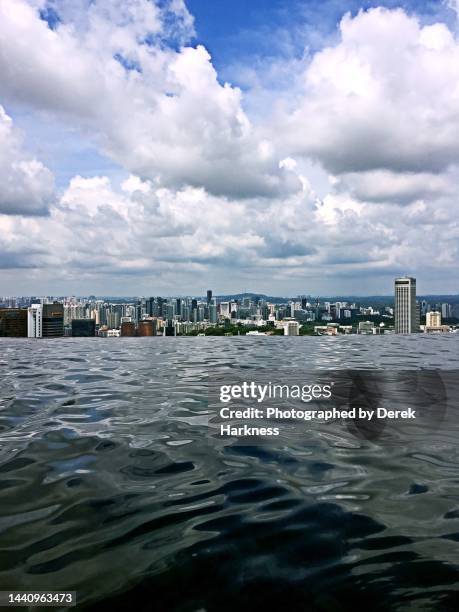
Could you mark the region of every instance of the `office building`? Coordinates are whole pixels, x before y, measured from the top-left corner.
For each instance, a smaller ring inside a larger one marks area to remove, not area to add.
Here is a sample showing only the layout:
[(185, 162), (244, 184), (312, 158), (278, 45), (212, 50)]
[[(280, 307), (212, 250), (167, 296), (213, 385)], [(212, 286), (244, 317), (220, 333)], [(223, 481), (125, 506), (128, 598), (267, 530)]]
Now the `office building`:
[(431, 311), (426, 314), (426, 327), (439, 327), (441, 324), (441, 313), (436, 311)]
[(217, 307), (215, 303), (211, 303), (209, 306), (209, 322), (212, 324), (216, 324), (217, 322)]
[(94, 319), (73, 319), (71, 322), (71, 337), (95, 337), (96, 331), (96, 323)]
[(147, 315), (152, 316), (157, 316), (158, 314), (158, 306), (156, 302), (155, 301), (154, 297), (151, 297), (146, 300), (145, 308), (146, 312)]
[(411, 277), (403, 277), (395, 279), (395, 333), (402, 334), (407, 334), (419, 332), (419, 311), (416, 302), (416, 279)]
[(440, 311), (431, 311), (426, 314), (426, 324), (423, 328), (424, 333), (447, 333), (451, 330), (449, 325), (442, 325), (442, 319)]
[(156, 298), (157, 308), (157, 316), (161, 317), (164, 316), (164, 310), (163, 312), (164, 304), (165, 304), (167, 300), (159, 296)]
[(183, 305), (182, 308), (182, 321), (189, 321), (190, 319), (190, 307), (187, 305)]
[(121, 337), (135, 337), (136, 335), (136, 330), (135, 323), (131, 321), (123, 321), (121, 324), (121, 331), (120, 333)]
[(298, 336), (299, 334), (299, 323), (296, 321), (288, 321), (284, 326), (284, 335), (289, 336)]
[(230, 303), (228, 302), (221, 302), (220, 305), (220, 315), (225, 318), (230, 318)]
[(42, 337), (47, 338), (61, 337), (64, 336), (64, 305), (58, 302), (54, 302), (51, 304), (44, 304), (42, 312)]
[(361, 334), (373, 334), (375, 329), (375, 325), (374, 322), (370, 321), (360, 321), (358, 324), (358, 333)]
[(43, 308), (42, 304), (32, 304), (28, 309), (28, 318), (27, 327), (28, 331), (27, 336), (33, 338), (38, 338), (42, 337), (42, 330)]
[(451, 318), (451, 305), (447, 303), (443, 303), (441, 306), (441, 314), (444, 319), (448, 319)]
[(163, 328), (163, 335), (166, 336), (176, 336), (176, 327), (174, 324), (172, 320), (168, 320), (166, 325)]
[(163, 308), (163, 314), (165, 318), (169, 320), (173, 320), (175, 317), (176, 312), (175, 309), (175, 304), (171, 303), (167, 303)]
[(137, 329), (137, 335), (142, 337), (149, 336), (154, 336), (156, 329), (156, 321), (150, 320), (143, 320), (139, 321)]
[(17, 308), (0, 308), (0, 337), (27, 337), (27, 321), (28, 313), (27, 309)]
[(207, 305), (209, 305), (212, 299), (212, 290), (207, 290)]
[(108, 311), (106, 314), (106, 320), (107, 326), (111, 329), (116, 329), (120, 327), (121, 323), (121, 317), (119, 312), (117, 311)]

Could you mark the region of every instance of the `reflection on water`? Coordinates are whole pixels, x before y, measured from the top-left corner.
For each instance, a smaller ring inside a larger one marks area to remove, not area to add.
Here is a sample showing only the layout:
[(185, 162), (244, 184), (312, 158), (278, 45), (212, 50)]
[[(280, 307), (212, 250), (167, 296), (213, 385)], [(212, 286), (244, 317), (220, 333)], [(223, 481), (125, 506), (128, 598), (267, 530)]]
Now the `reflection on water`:
[(331, 369), (348, 368), (459, 369), (459, 336), (306, 338), (221, 338), (65, 339), (56, 341), (0, 340), (0, 584), (3, 589), (76, 590), (80, 605), (89, 609), (184, 610), (275, 609), (333, 611), (370, 607), (374, 610), (457, 610), (459, 547), (459, 415), (450, 414), (448, 428), (440, 432), (418, 427), (414, 436), (398, 435), (390, 445), (353, 436), (347, 428), (316, 427), (302, 440), (280, 437), (273, 445), (239, 445), (229, 440), (209, 440), (207, 433), (207, 373), (224, 372), (234, 367)]

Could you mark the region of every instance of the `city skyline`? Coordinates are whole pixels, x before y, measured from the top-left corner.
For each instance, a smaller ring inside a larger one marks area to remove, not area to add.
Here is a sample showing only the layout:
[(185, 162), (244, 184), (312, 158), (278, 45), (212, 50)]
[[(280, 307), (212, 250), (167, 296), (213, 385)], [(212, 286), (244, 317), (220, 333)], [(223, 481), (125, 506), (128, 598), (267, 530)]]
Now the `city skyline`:
[(0, 0), (0, 291), (7, 295), (91, 293), (148, 294), (151, 287), (168, 296), (181, 286), (185, 294), (195, 294), (208, 283), (224, 294), (252, 288), (259, 292), (293, 296), (305, 286), (312, 294), (390, 294), (392, 279), (408, 272), (418, 278), (424, 294), (458, 293), (459, 147), (455, 138), (459, 124), (453, 95), (459, 83), (458, 5), (454, 2), (327, 0), (262, 0), (215, 3), (199, 0)]
[[(213, 293), (213, 298), (226, 299), (237, 299), (238, 296), (250, 296), (254, 298), (262, 298), (274, 300), (293, 300), (304, 297), (321, 300), (347, 298), (350, 299), (385, 299), (394, 300), (393, 292), (389, 293), (356, 294), (348, 293), (317, 294), (309, 292), (298, 292), (286, 295), (253, 291), (222, 293)], [(0, 300), (34, 298), (43, 299), (48, 298), (67, 299), (69, 300), (73, 298), (77, 299), (118, 300), (127, 301), (130, 299), (144, 299), (152, 296), (156, 296), (162, 292), (156, 291), (151, 291), (146, 293), (120, 294), (99, 294), (92, 292), (78, 294), (74, 292), (66, 293), (40, 292), (31, 292), (23, 294), (11, 295), (0, 295)], [(161, 297), (169, 299), (173, 299), (178, 298), (182, 299), (193, 298), (206, 299), (206, 291), (194, 293), (177, 292), (168, 294), (162, 293)], [(417, 293), (417, 298), (437, 298), (446, 297), (455, 299), (459, 298), (459, 293), (449, 293), (441, 292), (439, 293)]]
[(452, 302), (445, 301), (445, 296), (434, 304), (416, 293), (416, 278), (404, 276), (394, 279), (394, 296), (385, 298), (367, 297), (362, 304), (359, 299), (343, 298), (333, 300), (303, 295), (295, 298), (278, 298), (253, 294), (241, 294), (233, 296), (215, 296), (212, 289), (206, 289), (205, 296), (169, 297), (156, 296), (135, 298), (128, 300), (101, 299), (95, 296), (83, 297), (0, 297), (0, 337), (56, 338), (65, 336), (80, 337), (129, 337), (193, 335), (319, 335), (360, 334), (381, 335), (389, 333), (403, 334), (430, 333), (457, 333), (459, 321), (459, 296), (452, 296)]

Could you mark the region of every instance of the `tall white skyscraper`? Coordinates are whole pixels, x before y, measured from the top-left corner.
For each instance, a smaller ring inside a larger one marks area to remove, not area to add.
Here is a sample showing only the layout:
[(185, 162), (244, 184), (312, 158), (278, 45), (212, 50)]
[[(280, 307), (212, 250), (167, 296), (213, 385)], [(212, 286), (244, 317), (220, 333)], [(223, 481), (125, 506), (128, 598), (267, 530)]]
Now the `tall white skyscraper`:
[(35, 338), (42, 338), (43, 307), (42, 304), (32, 304), (28, 309), (28, 337)]
[(407, 334), (419, 332), (419, 316), (416, 301), (416, 279), (411, 277), (403, 277), (395, 279), (395, 333), (402, 334)]
[(230, 318), (230, 303), (228, 302), (221, 302), (220, 305), (220, 314), (221, 316), (226, 318)]

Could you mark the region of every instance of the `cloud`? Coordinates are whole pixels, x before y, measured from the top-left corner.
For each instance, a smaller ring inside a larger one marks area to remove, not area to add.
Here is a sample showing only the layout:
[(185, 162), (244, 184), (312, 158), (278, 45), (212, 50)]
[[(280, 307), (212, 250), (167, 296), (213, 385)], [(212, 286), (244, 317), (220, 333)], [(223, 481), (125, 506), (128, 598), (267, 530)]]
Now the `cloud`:
[(24, 151), (20, 134), (15, 130), (12, 119), (6, 113), (4, 109), (0, 104), (0, 213), (9, 214), (43, 215), (47, 213), (48, 206), (54, 195), (54, 181), (52, 173), (39, 161)]
[(438, 173), (459, 161), (459, 142), (456, 137), (459, 127), (459, 46), (449, 29), (441, 23), (422, 27), (415, 16), (409, 16), (401, 9), (391, 11), (378, 8), (360, 12), (355, 18), (347, 14), (340, 23), (341, 38), (338, 44), (316, 53), (304, 72), (304, 83), (301, 99), (284, 122), (285, 144), (290, 154), (303, 154), (319, 160), (327, 170), (334, 174), (384, 169), (392, 172), (413, 173)]
[(251, 67), (247, 94), (220, 80), (206, 48), (192, 45), (194, 22), (182, 2), (155, 3), (144, 0), (34, 0), (0, 0), (0, 96), (12, 106), (28, 107), (38, 122), (45, 112), (47, 123), (55, 118), (90, 141), (126, 171), (119, 185), (105, 176), (74, 176), (58, 196), (53, 196), (51, 172), (23, 151), (19, 137), (5, 113), (0, 119), (0, 179), (9, 171), (17, 200), (4, 188), (0, 197), (0, 267), (12, 275), (11, 287), (22, 277), (52, 286), (109, 293), (192, 292), (211, 283), (225, 291), (248, 289), (285, 292), (341, 291), (380, 292), (390, 289), (393, 275), (409, 271), (427, 278), (442, 291), (456, 291), (455, 275), (459, 261), (459, 216), (456, 199), (459, 184), (459, 104), (459, 46), (451, 32), (442, 24), (424, 26), (401, 10), (375, 9), (342, 18), (336, 42), (313, 54), (283, 60), (276, 57), (257, 79), (257, 66)]
[[(363, 292), (371, 280), (403, 272), (406, 268), (428, 272), (440, 266), (443, 272), (450, 275), (457, 269), (459, 228), (456, 214), (453, 221), (448, 211), (449, 200), (438, 200), (435, 212), (420, 201), (402, 207), (385, 203), (365, 205), (345, 193), (330, 194), (320, 203), (312, 191), (295, 194), (286, 199), (230, 199), (212, 195), (201, 188), (189, 187), (174, 191), (130, 175), (117, 190), (105, 176), (89, 178), (75, 177), (47, 217), (40, 218), (0, 216), (0, 266), (4, 268), (26, 268), (33, 279), (33, 267), (45, 278), (52, 272), (54, 280), (62, 286), (74, 286), (80, 283), (110, 292), (112, 286), (148, 293), (172, 286), (185, 292), (192, 282), (204, 286), (211, 279), (220, 284), (225, 276), (243, 286), (256, 282), (260, 289), (278, 288), (321, 283), (324, 288), (334, 278), (353, 279), (354, 287)], [(423, 258), (419, 258), (419, 245), (422, 240)], [(35, 252), (30, 254), (30, 244), (34, 245)]]
[[(78, 11), (70, 2), (56, 3), (53, 29), (40, 15), (44, 13), (22, 0), (0, 0), (0, 94), (9, 100), (55, 113), (77, 124), (95, 139), (102, 151), (129, 171), (146, 179), (154, 180), (167, 187), (196, 186), (215, 194), (243, 197), (276, 196), (302, 189), (296, 173), (279, 166), (280, 158), (274, 146), (253, 126), (242, 108), (242, 95), (240, 89), (219, 82), (209, 54), (203, 46), (185, 46), (176, 50), (163, 43), (164, 37), (178, 28), (192, 35), (192, 22), (182, 2), (176, 0), (168, 4), (168, 14), (147, 0), (100, 0), (77, 3)], [(165, 17), (173, 11), (173, 25)], [(87, 11), (81, 11), (82, 4), (87, 4)]]
[(387, 170), (375, 170), (371, 171), (347, 173), (338, 176), (333, 182), (336, 190), (350, 193), (357, 200), (369, 202), (383, 202), (403, 204), (407, 204), (419, 199), (424, 198), (435, 200), (444, 195), (452, 196), (457, 190), (457, 181), (452, 173), (435, 174), (426, 172), (420, 173), (395, 172)]

